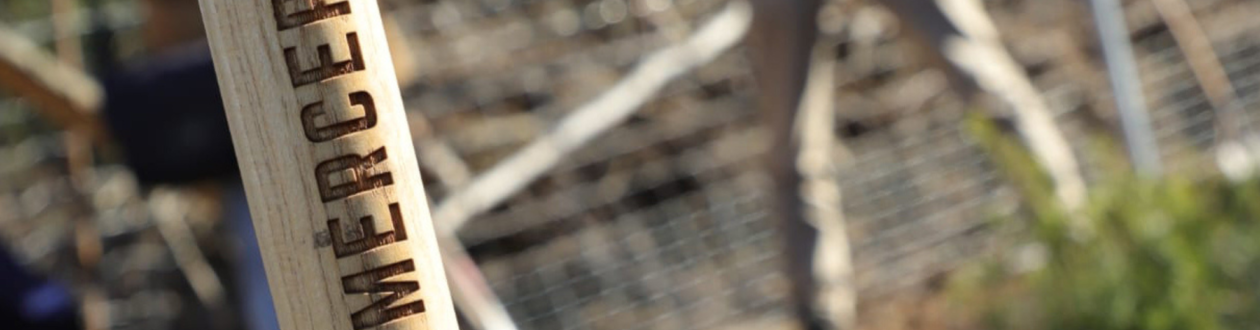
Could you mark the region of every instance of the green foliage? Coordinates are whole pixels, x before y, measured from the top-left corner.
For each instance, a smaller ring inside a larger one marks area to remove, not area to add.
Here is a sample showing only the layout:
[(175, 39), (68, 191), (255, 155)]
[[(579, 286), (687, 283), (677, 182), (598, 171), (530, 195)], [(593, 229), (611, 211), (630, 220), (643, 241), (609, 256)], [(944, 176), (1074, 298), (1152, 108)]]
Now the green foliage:
[[(1043, 248), (1046, 258), (1044, 267), (1030, 274), (1010, 276), (1001, 273), (1003, 268), (987, 265), (967, 284), (958, 285), (963, 300), (981, 301), (990, 328), (1051, 329), (1194, 329), (1248, 329), (1260, 324), (1260, 190), (1255, 182), (1234, 185), (1221, 179), (1196, 180), (1139, 178), (1114, 165), (1103, 182), (1092, 189), (1088, 207), (1074, 214), (1064, 211), (1055, 200), (1048, 179), (1015, 140), (1004, 135), (985, 119), (973, 118), (968, 123), (969, 132), (986, 149), (1023, 196), (1032, 219), (1026, 242)], [(1021, 294), (992, 294), (993, 287), (1010, 286), (1015, 282)]]
[(0, 19), (6, 20), (6, 23), (15, 23), (20, 21), (32, 19), (49, 16), (48, 0), (9, 0), (7, 1), (0, 1)]

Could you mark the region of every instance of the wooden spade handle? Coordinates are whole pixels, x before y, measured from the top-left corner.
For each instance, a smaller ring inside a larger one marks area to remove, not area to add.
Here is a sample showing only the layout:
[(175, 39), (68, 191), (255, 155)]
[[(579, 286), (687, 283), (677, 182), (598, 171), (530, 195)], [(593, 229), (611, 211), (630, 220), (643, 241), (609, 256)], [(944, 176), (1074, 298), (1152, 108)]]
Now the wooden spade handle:
[(377, 3), (372, 0), (200, 0), (201, 7), (250, 206), (281, 328), (288, 330), (325, 329), (458, 329), (395, 75)]

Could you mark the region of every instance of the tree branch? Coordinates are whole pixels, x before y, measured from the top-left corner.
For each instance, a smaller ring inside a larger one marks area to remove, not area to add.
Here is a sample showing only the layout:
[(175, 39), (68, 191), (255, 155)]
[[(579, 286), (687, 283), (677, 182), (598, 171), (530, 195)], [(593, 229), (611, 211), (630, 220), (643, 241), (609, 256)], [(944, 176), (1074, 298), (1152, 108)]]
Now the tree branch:
[(452, 234), (474, 216), (496, 205), (519, 191), (551, 169), (566, 155), (585, 145), (597, 136), (625, 120), (668, 82), (694, 68), (709, 62), (739, 42), (748, 28), (752, 14), (747, 4), (741, 1), (731, 4), (682, 44), (675, 45), (650, 55), (627, 76), (605, 93), (574, 111), (550, 131), (475, 179), (464, 189), (454, 193), (435, 208), (434, 221), (438, 231)]
[(103, 141), (105, 133), (96, 114), (103, 103), (103, 90), (97, 82), (82, 71), (62, 62), (30, 41), (7, 28), (0, 28), (0, 87), (27, 99), (38, 109), (55, 123), (65, 128), (82, 132), (96, 141)]

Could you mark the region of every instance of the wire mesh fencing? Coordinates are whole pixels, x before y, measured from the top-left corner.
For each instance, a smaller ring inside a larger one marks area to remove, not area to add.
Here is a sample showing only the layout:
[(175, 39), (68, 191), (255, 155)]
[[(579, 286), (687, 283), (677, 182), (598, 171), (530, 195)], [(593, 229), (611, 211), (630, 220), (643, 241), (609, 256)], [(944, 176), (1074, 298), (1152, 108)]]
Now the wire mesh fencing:
[[(722, 56), (669, 84), (627, 122), (585, 146), (503, 205), (473, 219), (459, 234), (519, 326), (530, 329), (679, 328), (715, 328), (758, 319), (782, 309), (783, 290), (776, 259), (779, 244), (765, 207), (763, 179), (755, 170), (756, 157), (768, 147), (756, 127), (749, 70), (739, 50)], [(430, 122), (438, 138), (450, 144), (473, 173), (481, 173), (539, 135), (570, 110), (603, 92), (645, 55), (682, 39), (723, 5), (725, 1), (547, 1), (474, 4), (440, 1), (407, 7), (402, 3), (393, 13), (413, 31), (410, 46), (421, 56), (416, 66), (433, 68), (415, 87), (406, 87), (408, 104)], [(435, 201), (444, 199), (444, 191), (431, 188)], [(458, 25), (447, 21), (457, 15)]]
[[(780, 234), (768, 207), (768, 178), (759, 168), (759, 157), (771, 147), (753, 106), (758, 96), (745, 47), (740, 46), (674, 79), (626, 121), (586, 144), (508, 200), (473, 218), (457, 233), (516, 323), (523, 329), (666, 329), (789, 328)], [(982, 109), (950, 92), (950, 81), (930, 65), (892, 14), (875, 3), (832, 0), (820, 14), (820, 26), (837, 61), (833, 99), (838, 119), (835, 154), (861, 302), (867, 306), (903, 293), (931, 289), (935, 279), (976, 258), (1007, 253), (1009, 228), (993, 226), (989, 218), (1019, 213), (1018, 196), (960, 124), (968, 111), (985, 111), (1002, 118), (1004, 108)], [(382, 2), (402, 37), (394, 46), (404, 77), (404, 97), (422, 148), (437, 143), (449, 147), (452, 164), (422, 168), (430, 198), (436, 205), (552, 129), (554, 124), (619, 82), (649, 53), (681, 42), (730, 2), (723, 0), (398, 0)], [(174, 248), (159, 229), (153, 200), (120, 165), (98, 165), (78, 180), (67, 165), (62, 135), (32, 115), (27, 104), (7, 97), (0, 106), (0, 228), (7, 246), (36, 268), (59, 274), (84, 292), (100, 291), (99, 313), (116, 329), (157, 329), (200, 326), (233, 313), (205, 307)], [(983, 2), (1001, 28), (1004, 43), (1049, 102), (1091, 180), (1104, 179), (1095, 143), (1097, 135), (1113, 136), (1118, 127), (1094, 37), (1081, 3), (1068, 1), (994, 0)], [(1217, 142), (1217, 114), (1201, 91), (1173, 37), (1146, 0), (1126, 2), (1129, 25), (1164, 162), (1172, 173), (1196, 172), (1213, 165), (1210, 152)], [(1254, 15), (1260, 6), (1246, 1), (1217, 0), (1190, 2), (1234, 84), (1248, 123), (1255, 127), (1260, 47)], [(231, 286), (231, 246), (213, 202), (181, 193), (188, 228), (225, 286)], [(42, 32), (38, 18), (0, 16), (22, 22), (20, 30), (38, 40)], [(118, 31), (134, 30), (137, 20), (113, 13)], [(99, 237), (99, 261), (84, 265), (93, 243), (84, 235)]]

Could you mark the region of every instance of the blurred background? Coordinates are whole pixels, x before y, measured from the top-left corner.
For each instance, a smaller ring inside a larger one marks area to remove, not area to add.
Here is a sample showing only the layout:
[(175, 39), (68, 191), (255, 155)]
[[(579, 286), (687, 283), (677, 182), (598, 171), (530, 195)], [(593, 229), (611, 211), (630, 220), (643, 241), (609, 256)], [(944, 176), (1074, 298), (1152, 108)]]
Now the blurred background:
[[(1260, 189), (1252, 175), (1260, 161), (1260, 132), (1253, 129), (1260, 97), (1260, 1), (1232, 0), (379, 0), (436, 226), (457, 229), (442, 248), (465, 329), (1244, 329), (1260, 324)], [(0, 0), (0, 291), (0, 329), (275, 329), (196, 0)]]

